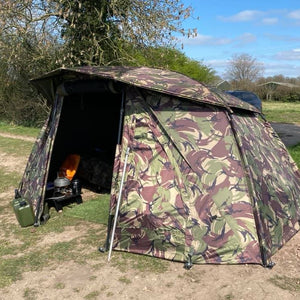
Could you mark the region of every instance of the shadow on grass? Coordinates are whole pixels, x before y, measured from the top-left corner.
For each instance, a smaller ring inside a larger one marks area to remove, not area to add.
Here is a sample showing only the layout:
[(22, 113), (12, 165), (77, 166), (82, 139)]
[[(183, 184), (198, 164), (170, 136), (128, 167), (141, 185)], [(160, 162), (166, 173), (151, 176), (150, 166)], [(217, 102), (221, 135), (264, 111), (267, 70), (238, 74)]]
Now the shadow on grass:
[(110, 195), (108, 194), (102, 194), (95, 198), (87, 201), (79, 205), (72, 206), (71, 208), (64, 208), (64, 214), (67, 216), (78, 218), (88, 221), (98, 223), (105, 225), (107, 225), (109, 210)]

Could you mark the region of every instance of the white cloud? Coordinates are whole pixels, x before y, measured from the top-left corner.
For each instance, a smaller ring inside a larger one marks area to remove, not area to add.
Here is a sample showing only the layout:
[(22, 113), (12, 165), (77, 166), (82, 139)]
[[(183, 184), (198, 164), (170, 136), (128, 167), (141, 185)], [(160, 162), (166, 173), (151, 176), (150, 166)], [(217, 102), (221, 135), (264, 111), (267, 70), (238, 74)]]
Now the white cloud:
[(300, 42), (300, 37), (298, 36), (283, 35), (267, 34), (265, 34), (263, 35), (271, 40), (277, 41), (292, 42)]
[(228, 65), (228, 60), (220, 60), (214, 59), (216, 60), (209, 60), (204, 62), (213, 68), (222, 68), (222, 69), (227, 67)]
[(291, 12), (288, 14), (288, 16), (289, 18), (294, 19), (300, 20), (300, 10), (295, 10)]
[(255, 43), (257, 39), (255, 35), (251, 33), (245, 33), (241, 35), (236, 37), (230, 38), (220, 37), (216, 37), (208, 35), (199, 35), (199, 33), (196, 37), (190, 38), (179, 38), (179, 39), (184, 46), (223, 46), (231, 44), (235, 45), (237, 47), (242, 47), (251, 43)]
[(264, 18), (262, 19), (262, 23), (266, 25), (272, 25), (278, 23), (278, 18), (274, 18), (276, 17), (272, 18)]
[(216, 71), (216, 74), (220, 76), (220, 77), (224, 77), (225, 70), (226, 70), (229, 63), (229, 61), (228, 60), (220, 59), (210, 59), (212, 60), (208, 60), (204, 61), (205, 65), (209, 66), (210, 67)]
[(196, 37), (190, 38), (182, 38), (180, 39), (184, 45), (190, 45), (195, 46), (200, 45), (213, 46), (230, 44), (232, 39), (220, 37), (215, 37), (208, 35), (202, 35), (198, 34)]
[(236, 14), (229, 16), (219, 16), (218, 19), (224, 22), (242, 22), (257, 21), (261, 24), (266, 25), (272, 25), (277, 24), (281, 21), (283, 17), (291, 19), (296, 20), (298, 26), (300, 23), (300, 9), (288, 12), (285, 8), (281, 10), (269, 10), (265, 11), (253, 10), (247, 10), (241, 11)]
[(254, 10), (245, 10), (233, 15), (228, 17), (220, 16), (219, 19), (229, 22), (244, 22), (251, 21), (263, 15), (264, 13), (260, 11)]
[(244, 34), (236, 38), (237, 43), (238, 41), (238, 46), (242, 46), (247, 44), (252, 43), (256, 41), (256, 36), (250, 33), (244, 33)]
[(289, 64), (272, 62), (267, 62), (269, 63), (264, 63), (265, 71), (265, 76), (272, 76), (281, 74), (288, 77), (298, 77), (300, 73), (300, 66), (298, 65)]
[(300, 60), (300, 49), (298, 48), (294, 49), (291, 49), (293, 50), (279, 52), (275, 55), (275, 59), (279, 60), (298, 61)]

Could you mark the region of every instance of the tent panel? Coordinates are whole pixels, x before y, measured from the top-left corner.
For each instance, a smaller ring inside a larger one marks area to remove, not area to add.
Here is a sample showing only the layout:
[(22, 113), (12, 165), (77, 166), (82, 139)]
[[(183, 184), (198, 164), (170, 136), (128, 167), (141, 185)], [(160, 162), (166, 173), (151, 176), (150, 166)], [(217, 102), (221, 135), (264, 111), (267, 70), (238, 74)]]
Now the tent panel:
[(233, 124), (241, 141), (241, 147), (246, 157), (248, 164), (250, 175), (253, 181), (256, 218), (258, 221), (258, 230), (261, 234), (261, 239), (264, 249), (267, 259), (273, 254), (295, 234), (299, 230), (300, 210), (299, 212), (300, 200), (300, 173), (284, 145), (272, 128), (269, 123), (263, 123), (256, 117), (252, 115), (247, 116), (234, 114), (236, 115), (232, 115), (233, 120)]
[[(120, 211), (119, 223), (116, 232), (118, 246), (117, 249), (133, 252), (146, 254), (174, 260), (185, 261), (185, 225), (188, 215), (179, 190), (180, 181), (178, 170), (173, 169), (166, 153), (157, 140), (150, 128), (153, 124), (149, 114), (145, 112), (139, 101), (134, 99), (130, 99), (126, 106), (126, 116), (124, 122), (124, 129), (122, 149), (126, 149), (129, 144), (131, 151), (128, 161), (128, 165), (126, 181), (126, 185), (123, 191), (124, 196)], [(118, 168), (118, 172), (122, 171), (123, 167), (122, 162)], [(119, 190), (114, 183), (114, 190)], [(125, 161), (122, 158), (124, 154), (121, 154), (121, 161)], [(121, 178), (121, 174), (115, 176)], [(116, 195), (113, 199), (117, 199)]]
[[(53, 107), (49, 118), (42, 129), (37, 140), (34, 145), (27, 164), (21, 183), (21, 187), (20, 192), (22, 196), (30, 201), (33, 207), (35, 213), (37, 213), (37, 209), (39, 209), (39, 218), (42, 213), (43, 209), (43, 199), (46, 189), (46, 183), (51, 154), (55, 137), (56, 134), (62, 108), (63, 101), (62, 97), (58, 96), (55, 103)], [(38, 203), (41, 198), (40, 205), (39, 207)]]
[[(175, 129), (169, 134), (163, 129), (171, 125), (169, 118), (165, 118), (164, 127), (155, 117), (142, 98), (133, 96), (127, 104), (124, 132), (122, 147), (124, 149), (129, 145), (132, 149), (129, 159), (124, 197), (121, 206), (115, 244), (117, 249), (156, 256), (173, 260), (186, 261), (191, 260), (196, 263), (230, 263), (253, 262), (260, 263), (260, 256), (252, 210), (245, 179), (238, 161), (238, 152), (232, 151), (230, 155), (235, 156), (235, 164), (228, 165), (229, 153), (223, 154), (216, 158), (216, 146), (224, 136), (230, 134), (227, 125), (223, 133), (221, 129), (215, 134), (207, 129), (206, 138), (192, 138), (189, 134), (189, 130), (197, 127), (201, 131), (197, 124), (213, 123), (212, 119), (218, 120), (218, 113), (210, 108), (206, 111), (198, 107), (198, 111), (188, 112), (188, 105), (184, 108), (178, 109), (178, 124), (191, 121), (185, 136), (174, 143), (175, 136), (182, 134)], [(161, 100), (161, 111), (163, 115), (171, 113), (179, 102), (173, 99), (167, 110), (165, 104), (171, 99), (167, 97)], [(229, 176), (229, 170), (232, 174), (239, 173), (239, 179), (235, 180)], [(189, 147), (194, 144), (190, 151), (180, 152), (179, 148)], [(230, 145), (229, 149), (235, 148), (233, 138)], [(203, 158), (209, 154), (209, 159)], [(183, 143), (192, 143), (187, 146)]]
[[(253, 211), (241, 160), (231, 128), (226, 115), (223, 111), (216, 107), (193, 105), (189, 103), (180, 102), (175, 98), (170, 99), (164, 98), (160, 100), (158, 107), (155, 95), (147, 98), (152, 107), (153, 111), (179, 151), (200, 179), (199, 187), (201, 186), (202, 195), (192, 204), (198, 213), (197, 217), (204, 218), (206, 214), (215, 221), (209, 223), (206, 218), (205, 223), (211, 225), (210, 229), (203, 238), (207, 245), (214, 244), (217, 239), (219, 244), (215, 245), (216, 253), (221, 253), (223, 261), (229, 261), (231, 253), (241, 253), (244, 260), (248, 254), (250, 260), (260, 260)], [(211, 208), (203, 210), (202, 205), (206, 206), (209, 202)], [(249, 249), (247, 245), (253, 243)], [(175, 107), (174, 111), (168, 108)], [(212, 254), (219, 260), (216, 254)], [(251, 249), (254, 245), (255, 251)], [(226, 254), (230, 254), (227, 259)], [(249, 253), (244, 255), (250, 249)]]

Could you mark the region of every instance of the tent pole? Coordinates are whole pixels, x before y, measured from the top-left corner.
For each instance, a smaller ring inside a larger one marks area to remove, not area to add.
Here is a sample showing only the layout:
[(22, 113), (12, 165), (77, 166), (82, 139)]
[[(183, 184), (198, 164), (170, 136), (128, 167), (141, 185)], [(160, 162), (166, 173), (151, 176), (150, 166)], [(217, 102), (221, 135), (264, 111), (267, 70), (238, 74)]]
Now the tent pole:
[(119, 126), (118, 133), (117, 144), (121, 144), (121, 139), (122, 125), (123, 121), (124, 109), (124, 104), (125, 100), (124, 102), (125, 94), (123, 90), (122, 95), (122, 99), (120, 113)]
[[(121, 143), (122, 132), (122, 128), (124, 112), (125, 97), (125, 93), (126, 92), (122, 91), (122, 95), (120, 111), (119, 126), (118, 131), (117, 144), (120, 145)], [(107, 234), (106, 241), (104, 247), (99, 247), (99, 251), (102, 252), (108, 251), (109, 247), (109, 240), (112, 224), (113, 216), (109, 211), (108, 223), (107, 230)]]
[(128, 147), (126, 151), (125, 159), (122, 176), (119, 193), (116, 209), (114, 217), (114, 222), (113, 226), (110, 240), (110, 244), (108, 256), (108, 262), (110, 261), (111, 257), (112, 250), (114, 237), (115, 233), (116, 225), (119, 212), (119, 208), (121, 200), (122, 194), (123, 186), (125, 175), (129, 153), (130, 148)]

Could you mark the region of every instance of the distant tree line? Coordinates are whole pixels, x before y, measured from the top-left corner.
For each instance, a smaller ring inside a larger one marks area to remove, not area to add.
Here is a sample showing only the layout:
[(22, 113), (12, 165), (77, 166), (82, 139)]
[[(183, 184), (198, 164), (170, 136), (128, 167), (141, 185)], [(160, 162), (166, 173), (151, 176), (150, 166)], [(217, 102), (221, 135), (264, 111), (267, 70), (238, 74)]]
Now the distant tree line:
[(296, 78), (292, 78), (281, 75), (278, 75), (270, 77), (260, 78), (256, 81), (256, 85), (254, 91), (258, 94), (261, 99), (268, 101), (272, 100), (272, 101), (295, 102), (300, 101), (300, 76)]
[(231, 89), (238, 90), (245, 90), (255, 92), (262, 100), (266, 100), (291, 102), (300, 101), (300, 76), (296, 78), (291, 78), (280, 75), (269, 77), (263, 77), (264, 66), (255, 59), (255, 58), (248, 54), (243, 53), (234, 55), (231, 60), (230, 60), (225, 74), (231, 86)]

